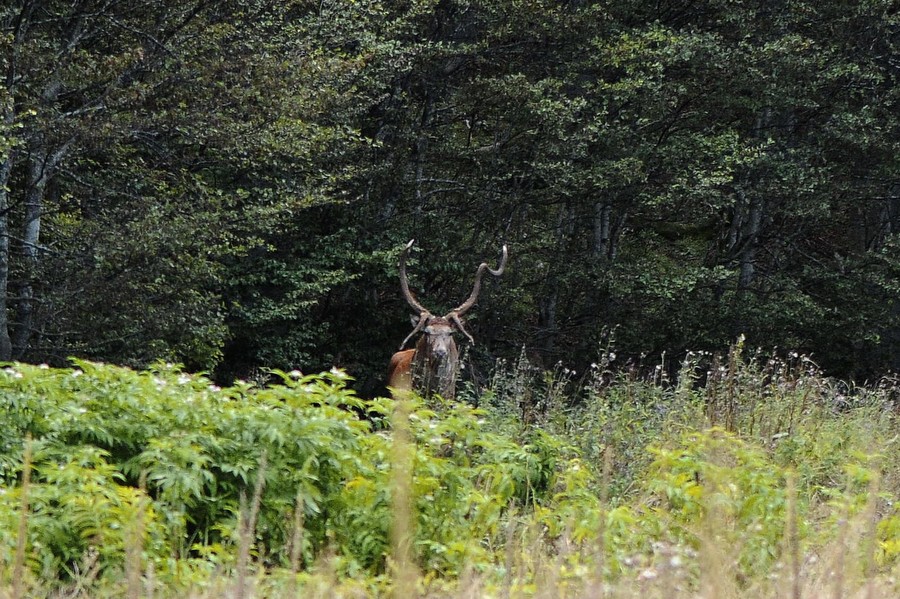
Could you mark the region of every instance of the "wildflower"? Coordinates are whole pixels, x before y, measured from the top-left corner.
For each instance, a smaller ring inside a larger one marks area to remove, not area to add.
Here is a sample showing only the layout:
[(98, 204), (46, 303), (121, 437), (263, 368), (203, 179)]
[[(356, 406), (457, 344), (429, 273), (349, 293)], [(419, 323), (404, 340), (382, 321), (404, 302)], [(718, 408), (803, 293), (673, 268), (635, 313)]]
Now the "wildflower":
[(638, 577), (639, 580), (652, 580), (657, 578), (658, 574), (656, 570), (652, 568), (647, 568), (640, 573)]

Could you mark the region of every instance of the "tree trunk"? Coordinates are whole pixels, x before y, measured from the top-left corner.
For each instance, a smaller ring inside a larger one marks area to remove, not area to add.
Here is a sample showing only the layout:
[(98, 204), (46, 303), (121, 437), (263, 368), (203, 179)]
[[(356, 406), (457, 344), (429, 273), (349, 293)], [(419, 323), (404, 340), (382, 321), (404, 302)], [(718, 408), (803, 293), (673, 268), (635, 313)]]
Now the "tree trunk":
[[(8, 299), (10, 267), (9, 186), (15, 159), (15, 148), (10, 148), (0, 163), (0, 361), (10, 361), (13, 357), (9, 315), (9, 304)], [(19, 75), (18, 62), (31, 21), (31, 16), (38, 3), (34, 2), (25, 2), (18, 13), (12, 21), (12, 36), (6, 59), (3, 85), (6, 95), (2, 122), (4, 131), (10, 131), (15, 121), (16, 116), (14, 98)]]
[(557, 278), (552, 273), (546, 282), (547, 292), (539, 299), (538, 312), (539, 342), (539, 350), (544, 358), (550, 358), (555, 351), (555, 343), (558, 332), (557, 327), (557, 308), (559, 291)]
[(23, 272), (22, 284), (19, 289), (18, 307), (17, 311), (18, 319), (13, 341), (16, 359), (21, 359), (27, 349), (34, 324), (34, 294), (33, 281), (38, 260), (38, 246), (40, 239), (40, 234), (42, 203), (47, 180), (45, 173), (45, 161), (34, 155), (30, 159), (28, 185), (26, 193), (22, 242)]
[(747, 215), (745, 224), (746, 228), (742, 233), (740, 258), (739, 259), (739, 270), (738, 293), (740, 297), (751, 286), (755, 278), (758, 243), (764, 207), (762, 198), (754, 196), (747, 200), (743, 192), (739, 192), (741, 210), (746, 204)]
[[(738, 199), (738, 213), (746, 210), (745, 217), (741, 219), (742, 226), (738, 229), (740, 246), (739, 261), (739, 277), (737, 291), (737, 301), (742, 302), (746, 292), (755, 281), (757, 253), (764, 209), (764, 200), (754, 189), (754, 178), (751, 173), (746, 178), (745, 186), (739, 186), (736, 192)], [(770, 108), (765, 108), (758, 115), (753, 132), (753, 136), (760, 139), (765, 139), (767, 130), (772, 118)]]
[(426, 93), (415, 150), (415, 194), (417, 202), (417, 209), (424, 209), (424, 199), (426, 196), (423, 190), (424, 173), (428, 150), (428, 128), (430, 124), (433, 106), (433, 100), (430, 93)]
[(610, 219), (611, 207), (608, 202), (599, 201), (594, 204), (593, 246), (592, 251), (595, 260), (604, 262), (610, 259), (611, 235)]
[[(556, 342), (559, 334), (558, 309), (560, 286), (557, 269), (561, 266), (552, 258), (547, 266), (548, 272), (544, 284), (545, 291), (538, 299), (538, 306), (539, 350), (545, 358), (551, 358), (556, 350)], [(556, 246), (558, 250), (558, 255), (564, 255), (564, 249), (574, 234), (576, 217), (575, 206), (567, 202), (564, 206), (560, 206), (557, 216), (556, 229)]]
[(8, 186), (13, 164), (13, 155), (11, 149), (0, 165), (0, 361), (8, 361), (12, 359), (12, 343), (9, 328), (8, 302), (7, 302), (9, 278), (9, 228), (8, 213), (9, 209)]
[(46, 187), (52, 175), (66, 155), (74, 139), (70, 139), (57, 149), (51, 153), (42, 137), (38, 136), (33, 144), (29, 164), (28, 186), (26, 191), (22, 246), (24, 273), (17, 306), (18, 322), (12, 339), (14, 358), (21, 359), (27, 351), (35, 325), (35, 301), (33, 284), (40, 258), (40, 241), (41, 221)]

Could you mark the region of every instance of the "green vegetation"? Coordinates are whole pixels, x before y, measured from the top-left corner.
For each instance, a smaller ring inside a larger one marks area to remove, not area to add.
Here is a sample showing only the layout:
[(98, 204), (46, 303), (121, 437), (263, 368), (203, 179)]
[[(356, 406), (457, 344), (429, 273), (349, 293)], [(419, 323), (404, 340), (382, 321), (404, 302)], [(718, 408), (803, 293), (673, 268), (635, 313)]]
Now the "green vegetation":
[[(13, 0), (0, 3), (0, 423), (0, 595), (61, 597), (375, 595), (447, 597), (612, 596), (686, 597), (831, 596), (897, 597), (900, 550), (898, 427), (900, 348), (900, 14), (894, 1), (497, 0)], [(476, 265), (509, 244), (509, 264), (465, 324), (477, 344), (461, 342), (460, 403), (427, 405), (414, 398), (383, 398), (387, 360), (410, 330), (396, 275), (399, 249), (414, 237), (410, 287), (438, 313), (466, 297)]]
[(395, 271), (400, 248), (411, 238), (418, 240), (412, 286), (440, 312), (469, 289), (473, 268), (509, 243), (510, 268), (472, 314), (469, 329), (478, 343), (469, 373), (488, 372), (495, 358), (514, 359), (524, 344), (533, 362), (585, 370), (607, 330), (615, 329), (621, 359), (719, 350), (744, 333), (751, 345), (812, 354), (830, 375), (861, 381), (900, 369), (900, 162), (900, 84), (896, 62), (900, 16), (893, 1), (788, 0), (784, 2), (424, 0), (405, 1), (119, 0), (11, 0), (0, 6), (0, 358), (64, 365), (68, 355), (144, 368), (159, 359), (175, 361), (227, 383), (271, 367), (317, 372), (338, 365), (354, 377), (362, 396), (377, 396), (389, 355), (410, 330)]
[(900, 561), (900, 480), (895, 383), (849, 390), (821, 376), (806, 359), (784, 362), (743, 359), (737, 346), (719, 371), (710, 356), (689, 356), (673, 384), (631, 374), (614, 375), (601, 363), (577, 381), (573, 372), (550, 377), (524, 364), (498, 369), (491, 391), (480, 397), (484, 410), (462, 403), (426, 407), (413, 398), (362, 400), (346, 387), (346, 376), (337, 371), (315, 376), (278, 372), (279, 385), (216, 387), (208, 379), (162, 364), (143, 372), (79, 361), (66, 370), (13, 363), (0, 373), (0, 591), (9, 596), (160, 597), (245, 597), (419, 595), (433, 597), (633, 596), (688, 597), (752, 597), (813, 591), (840, 597), (866, 587), (877, 598), (896, 596)]

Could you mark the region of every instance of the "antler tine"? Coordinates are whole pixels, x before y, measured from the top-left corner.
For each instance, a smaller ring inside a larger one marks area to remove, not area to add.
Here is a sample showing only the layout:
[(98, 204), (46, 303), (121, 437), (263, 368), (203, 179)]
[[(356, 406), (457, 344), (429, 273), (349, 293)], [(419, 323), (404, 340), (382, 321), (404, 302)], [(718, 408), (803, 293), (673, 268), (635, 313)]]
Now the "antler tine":
[(453, 319), (454, 314), (458, 317), (463, 315), (474, 305), (480, 292), (482, 278), (485, 270), (489, 272), (494, 276), (500, 276), (504, 271), (508, 257), (508, 250), (506, 244), (502, 248), (502, 255), (500, 263), (497, 269), (491, 269), (487, 263), (482, 263), (477, 270), (473, 290), (469, 297), (460, 306), (453, 310), (447, 317)]
[(474, 339), (465, 328), (461, 319), (458, 312), (452, 312), (446, 317), (454, 323), (459, 331), (463, 333), (469, 340), (472, 345), (476, 344)]
[[(399, 268), (401, 289), (403, 296), (412, 308), (419, 313), (428, 313), (429, 311), (420, 304), (415, 298), (409, 288), (409, 284), (406, 269), (406, 261), (409, 251), (414, 243), (414, 238), (407, 243), (401, 254), (399, 264)], [(418, 326), (415, 332), (418, 331)]]
[(411, 333), (407, 336), (401, 344), (399, 349), (403, 350), (407, 343), (412, 338), (419, 332), (424, 328), (428, 320), (429, 313), (426, 310), (420, 313), (418, 322)]

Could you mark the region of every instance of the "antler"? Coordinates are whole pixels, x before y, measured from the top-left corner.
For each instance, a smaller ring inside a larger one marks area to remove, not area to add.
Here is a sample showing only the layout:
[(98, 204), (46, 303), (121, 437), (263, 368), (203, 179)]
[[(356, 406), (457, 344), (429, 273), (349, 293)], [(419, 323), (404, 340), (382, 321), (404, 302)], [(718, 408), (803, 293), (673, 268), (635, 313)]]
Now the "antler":
[(453, 311), (448, 314), (445, 318), (449, 319), (456, 325), (457, 329), (465, 335), (469, 339), (470, 343), (474, 345), (475, 341), (473, 337), (468, 332), (464, 327), (462, 320), (457, 312)]
[(412, 332), (407, 336), (401, 344), (399, 349), (402, 350), (406, 345), (408, 341), (412, 338), (425, 327), (427, 322), (430, 315), (427, 311), (420, 313), (418, 321)]
[[(500, 276), (503, 272), (507, 263), (508, 255), (507, 245), (504, 245), (502, 249), (502, 255), (500, 263), (497, 269), (491, 269), (487, 263), (482, 263), (477, 270), (473, 290), (469, 297), (458, 307), (450, 312), (446, 317), (456, 322), (459, 327), (459, 317), (465, 314), (475, 303), (480, 292), (482, 278), (485, 270), (489, 272), (494, 276)], [(463, 329), (464, 333), (471, 338)]]
[(413, 309), (419, 313), (419, 318), (413, 330), (401, 344), (400, 349), (402, 350), (409, 340), (422, 330), (425, 326), (429, 317), (431, 316), (430, 312), (419, 303), (415, 298), (409, 288), (408, 277), (406, 271), (406, 261), (409, 251), (415, 242), (412, 238), (404, 248), (401, 254), (399, 264), (400, 279), (401, 289), (403, 296)]
[[(417, 301), (409, 289), (409, 284), (406, 271), (406, 261), (409, 251), (415, 242), (412, 238), (404, 248), (401, 254), (399, 264), (400, 279), (401, 289), (403, 296), (412, 308), (417, 312), (421, 314), (425, 313), (429, 314), (431, 313)], [(418, 325), (414, 332), (418, 331), (420, 327)], [(423, 321), (420, 317), (420, 323)]]

